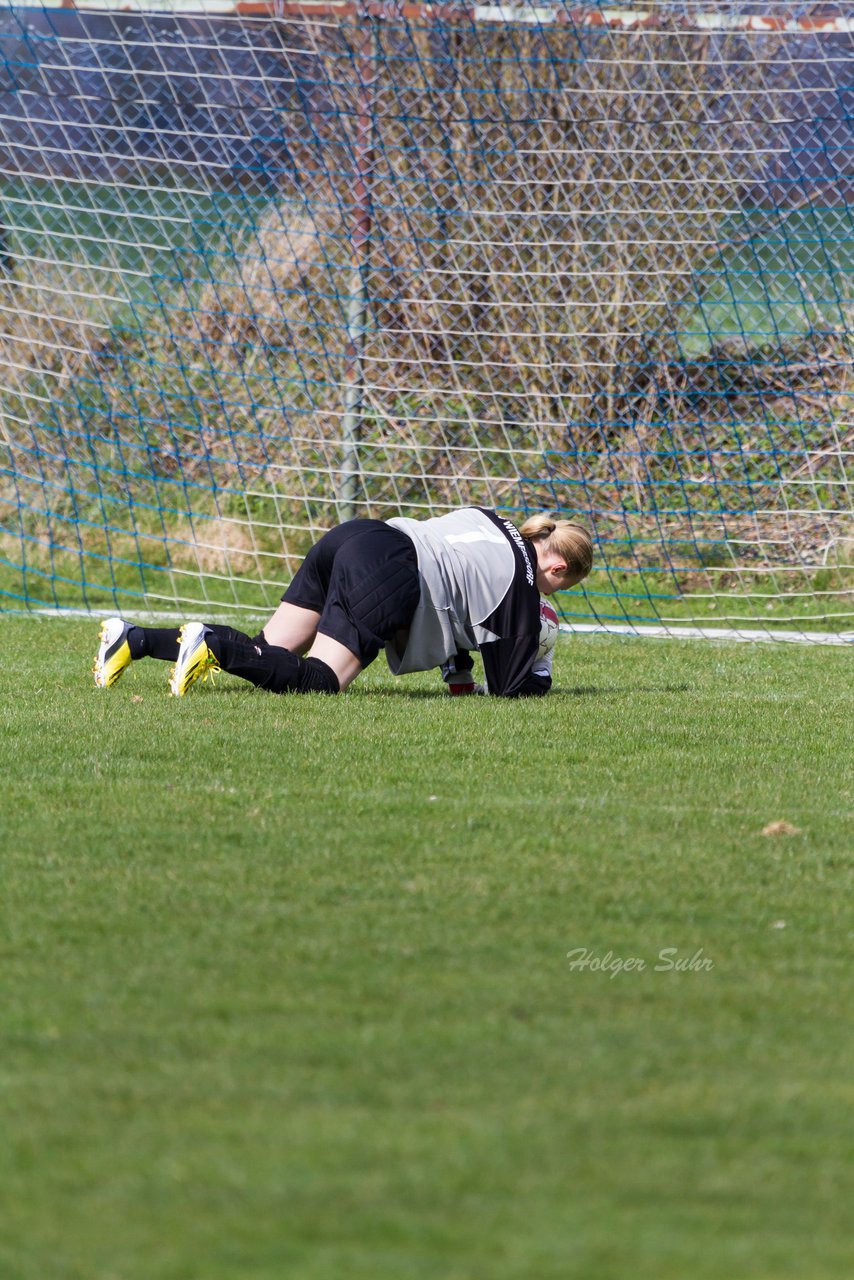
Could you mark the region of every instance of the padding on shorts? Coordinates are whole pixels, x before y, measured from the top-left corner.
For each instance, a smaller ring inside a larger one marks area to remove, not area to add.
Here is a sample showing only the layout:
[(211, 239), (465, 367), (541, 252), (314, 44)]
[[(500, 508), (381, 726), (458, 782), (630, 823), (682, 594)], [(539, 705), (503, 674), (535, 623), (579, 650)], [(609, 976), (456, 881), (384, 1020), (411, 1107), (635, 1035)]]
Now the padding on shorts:
[(319, 632), (336, 640), (357, 656), (363, 668), (375, 659), (380, 649), (400, 631), (409, 627), (420, 598), (420, 579), (414, 545), (406, 535), (380, 521), (354, 520), (332, 529), (312, 548), (282, 598), (285, 602), (320, 613)]

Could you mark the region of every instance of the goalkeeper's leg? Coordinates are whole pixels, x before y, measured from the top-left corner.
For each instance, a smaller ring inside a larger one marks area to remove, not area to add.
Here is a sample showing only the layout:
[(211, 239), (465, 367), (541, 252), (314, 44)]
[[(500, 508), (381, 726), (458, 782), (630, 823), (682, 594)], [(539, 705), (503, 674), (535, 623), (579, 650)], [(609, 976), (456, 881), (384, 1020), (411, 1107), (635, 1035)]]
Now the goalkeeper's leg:
[(182, 696), (193, 682), (213, 670), (220, 669), (245, 679), (257, 687), (280, 693), (288, 691), (335, 693), (346, 687), (362, 668), (359, 659), (344, 646), (327, 637), (317, 637), (308, 659), (283, 646), (270, 644), (264, 631), (253, 638), (231, 627), (211, 624), (189, 624), (184, 627), (159, 628), (138, 626), (117, 617), (101, 625), (99, 650), (95, 660), (94, 674), (96, 687), (107, 688), (115, 684), (132, 661), (147, 657), (176, 664), (169, 686), (177, 696)]
[[(192, 684), (212, 671), (222, 670), (246, 680), (255, 686), (274, 693), (295, 692), (337, 693), (357, 674), (360, 666), (355, 656), (344, 649), (345, 661), (337, 654), (326, 654), (327, 660), (313, 652), (305, 658), (285, 648), (268, 644), (263, 633), (251, 638), (231, 627), (211, 624), (191, 623), (182, 628), (180, 649), (170, 682), (171, 693), (182, 697)], [(343, 680), (339, 678), (335, 667), (341, 667)]]
[(268, 644), (287, 649), (296, 654), (303, 655), (310, 649), (315, 639), (321, 616), (320, 611), (283, 601), (263, 629), (263, 635)]

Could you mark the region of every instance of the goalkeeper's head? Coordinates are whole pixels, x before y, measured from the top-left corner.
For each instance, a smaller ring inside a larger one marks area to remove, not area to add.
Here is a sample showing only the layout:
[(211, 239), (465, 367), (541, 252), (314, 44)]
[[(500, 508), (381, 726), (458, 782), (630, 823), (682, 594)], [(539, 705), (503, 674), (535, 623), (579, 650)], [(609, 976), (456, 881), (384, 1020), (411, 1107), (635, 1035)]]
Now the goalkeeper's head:
[(549, 595), (558, 590), (566, 590), (576, 585), (590, 574), (593, 562), (593, 544), (590, 535), (582, 526), (567, 520), (557, 519), (545, 514), (538, 514), (528, 519), (520, 528), (521, 535), (531, 541), (537, 556), (537, 585), (542, 595)]

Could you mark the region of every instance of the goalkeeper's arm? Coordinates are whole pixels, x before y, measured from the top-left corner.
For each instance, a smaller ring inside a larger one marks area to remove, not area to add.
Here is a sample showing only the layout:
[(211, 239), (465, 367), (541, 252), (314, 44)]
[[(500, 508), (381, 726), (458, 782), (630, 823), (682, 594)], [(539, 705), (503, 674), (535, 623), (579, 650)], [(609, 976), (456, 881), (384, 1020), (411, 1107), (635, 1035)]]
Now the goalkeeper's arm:
[[(512, 669), (512, 658), (518, 654), (519, 642), (500, 641), (483, 647), (482, 654), (487, 674), (488, 689), (500, 696), (541, 696), (550, 691), (552, 683), (552, 661), (553, 653), (550, 649), (545, 655), (537, 654), (529, 672), (521, 678)], [(454, 657), (442, 665), (441, 672), (449, 693), (455, 696), (486, 693), (487, 688), (475, 682), (472, 672), (473, 661), (468, 651), (459, 651)]]

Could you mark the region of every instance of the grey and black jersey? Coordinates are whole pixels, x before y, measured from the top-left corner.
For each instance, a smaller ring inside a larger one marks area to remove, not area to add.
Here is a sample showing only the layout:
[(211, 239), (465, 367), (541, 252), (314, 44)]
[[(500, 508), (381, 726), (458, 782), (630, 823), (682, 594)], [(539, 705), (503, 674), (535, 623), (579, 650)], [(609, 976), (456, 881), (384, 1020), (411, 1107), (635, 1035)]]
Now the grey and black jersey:
[(429, 670), (473, 649), (480, 650), (488, 693), (509, 697), (547, 693), (551, 685), (551, 658), (538, 658), (540, 627), (540, 597), (536, 582), (536, 554), (532, 544), (524, 539), (512, 522), (487, 509), (471, 507), (424, 521), (401, 518), (391, 519), (386, 523), (410, 537), (416, 549), (421, 593), (403, 650), (392, 644), (385, 646), (389, 667), (396, 674)]

